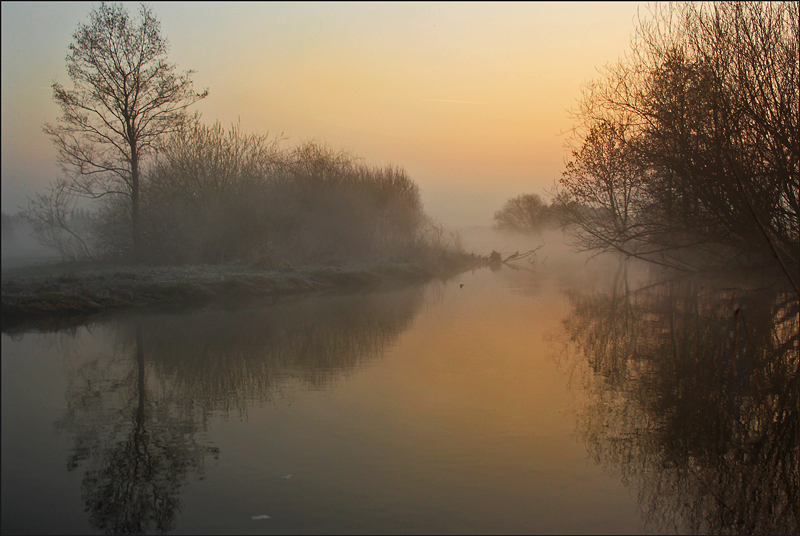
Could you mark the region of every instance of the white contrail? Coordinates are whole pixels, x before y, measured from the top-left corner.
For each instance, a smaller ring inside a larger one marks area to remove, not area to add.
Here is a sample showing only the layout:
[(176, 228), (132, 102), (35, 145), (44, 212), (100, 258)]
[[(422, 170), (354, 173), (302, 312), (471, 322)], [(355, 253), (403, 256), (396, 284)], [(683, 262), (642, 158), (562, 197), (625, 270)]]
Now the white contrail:
[(486, 104), (482, 102), (469, 101), (457, 100), (435, 99), (422, 99), (420, 100), (435, 102), (444, 102), (455, 103), (476, 104)]

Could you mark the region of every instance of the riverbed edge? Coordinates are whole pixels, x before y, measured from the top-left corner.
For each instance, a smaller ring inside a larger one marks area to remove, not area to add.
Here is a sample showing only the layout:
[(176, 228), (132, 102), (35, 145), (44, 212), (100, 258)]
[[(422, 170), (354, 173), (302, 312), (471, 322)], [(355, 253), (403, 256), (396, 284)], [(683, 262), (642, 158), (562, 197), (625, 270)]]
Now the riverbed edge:
[(379, 262), (345, 266), (310, 266), (296, 269), (288, 266), (266, 269), (239, 264), (182, 266), (124, 266), (96, 263), (58, 263), (46, 266), (4, 271), (2, 285), (2, 313), (0, 329), (3, 333), (28, 329), (45, 329), (49, 325), (80, 322), (101, 314), (151, 306), (172, 305), (203, 305), (214, 301), (234, 298), (265, 297), (337, 290), (359, 290), (426, 282), (437, 278), (445, 280), (463, 272), (487, 266), (489, 258), (463, 253), (450, 253), (430, 258), (396, 262)]

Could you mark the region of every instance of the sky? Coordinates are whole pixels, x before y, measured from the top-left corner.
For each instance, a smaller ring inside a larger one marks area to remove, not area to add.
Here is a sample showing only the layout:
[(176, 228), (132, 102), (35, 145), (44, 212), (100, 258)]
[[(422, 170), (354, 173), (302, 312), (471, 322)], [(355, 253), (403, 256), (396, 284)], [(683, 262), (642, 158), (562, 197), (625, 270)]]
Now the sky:
[[(451, 228), (491, 224), (493, 215), (510, 198), (523, 193), (545, 194), (559, 178), (569, 157), (570, 110), (577, 108), (583, 85), (601, 77), (598, 69), (624, 58), (640, 11), (644, 17), (648, 9), (639, 3), (537, 3), (191, 3), (149, 2), (170, 45), (168, 59), (181, 71), (192, 70), (195, 90), (209, 89), (209, 96), (192, 107), (210, 124), (218, 121), (227, 128), (238, 122), (244, 132), (286, 136), (287, 146), (309, 140), (320, 140), (335, 149), (344, 149), (372, 164), (393, 164), (404, 168), (419, 186), (427, 213)], [(2, 211), (11, 214), (27, 207), (27, 199), (46, 188), (60, 174), (55, 147), (41, 129), (45, 123), (55, 123), (61, 112), (51, 97), (53, 81), (71, 88), (65, 59), (77, 25), (86, 22), (95, 3), (3, 2), (2, 14)], [(132, 14), (138, 13), (139, 3), (123, 3)]]

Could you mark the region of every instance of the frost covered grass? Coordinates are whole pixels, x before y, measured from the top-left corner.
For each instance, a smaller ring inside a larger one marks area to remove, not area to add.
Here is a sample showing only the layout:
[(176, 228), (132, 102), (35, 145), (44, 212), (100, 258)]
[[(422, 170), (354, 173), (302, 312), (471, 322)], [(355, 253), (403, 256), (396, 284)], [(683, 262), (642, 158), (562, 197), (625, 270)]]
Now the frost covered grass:
[(53, 324), (62, 325), (67, 318), (72, 323), (80, 322), (99, 314), (137, 307), (167, 305), (201, 305), (212, 301), (292, 294), (316, 291), (378, 288), (382, 286), (422, 282), (436, 278), (446, 279), (459, 272), (486, 265), (486, 259), (479, 256), (448, 252), (422, 261), (399, 263), (376, 263), (334, 267), (326, 266), (313, 266), (295, 269), (288, 265), (280, 268), (266, 269), (243, 265), (209, 265), (160, 267), (122, 266), (105, 263), (68, 262), (47, 264), (2, 270), (2, 331)]

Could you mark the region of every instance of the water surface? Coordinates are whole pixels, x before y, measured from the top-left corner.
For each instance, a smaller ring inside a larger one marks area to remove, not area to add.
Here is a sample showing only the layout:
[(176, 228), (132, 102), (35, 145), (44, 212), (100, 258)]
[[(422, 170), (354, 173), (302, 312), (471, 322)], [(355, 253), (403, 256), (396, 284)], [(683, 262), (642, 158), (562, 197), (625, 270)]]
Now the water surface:
[[(767, 327), (764, 341), (749, 341), (750, 352), (729, 348), (731, 311), (716, 311), (721, 291), (699, 292), (661, 285), (658, 292), (639, 291), (644, 276), (597, 263), (573, 276), (552, 263), (522, 270), (479, 270), (447, 282), (374, 293), (314, 296), (191, 311), (128, 314), (59, 333), (2, 335), (2, 533), (162, 532), (187, 533), (629, 533), (796, 527), (797, 517), (780, 505), (797, 504), (797, 389), (786, 381), (798, 359), (780, 348), (796, 331), (796, 307), (786, 335), (774, 334), (775, 296), (745, 304), (751, 328)], [(732, 381), (729, 365), (709, 366), (716, 349), (743, 358)], [(775, 363), (766, 376), (741, 371), (761, 369), (766, 355)], [(760, 493), (765, 504), (745, 506), (739, 499)], [(753, 488), (750, 478), (786, 483)]]

